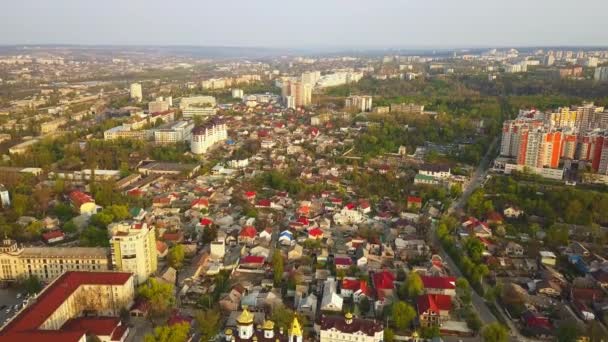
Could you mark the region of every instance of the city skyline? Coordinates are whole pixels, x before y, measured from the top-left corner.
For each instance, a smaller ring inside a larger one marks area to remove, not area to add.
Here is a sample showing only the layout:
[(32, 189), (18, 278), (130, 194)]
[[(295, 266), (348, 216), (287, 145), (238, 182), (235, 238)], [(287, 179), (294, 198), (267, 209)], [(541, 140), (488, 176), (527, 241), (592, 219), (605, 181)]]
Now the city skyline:
[[(275, 0), (241, 3), (213, 3), (184, 0), (174, 2), (169, 9), (166, 3), (158, 1), (131, 1), (125, 4), (114, 1), (92, 4), (69, 0), (59, 0), (49, 4), (29, 0), (8, 4), (7, 10), (0, 14), (0, 29), (11, 35), (0, 35), (0, 45), (29, 45), (52, 44), (99, 45), (225, 46), (244, 47), (337, 49), (352, 48), (436, 48), (515, 46), (566, 46), (574, 44), (581, 46), (600, 46), (605, 44), (602, 35), (608, 28), (608, 24), (600, 18), (608, 8), (608, 4), (599, 0), (587, 0), (576, 3), (561, 4), (557, 7), (547, 0), (528, 2), (522, 0), (490, 4), (476, 0), (461, 1), (456, 8), (448, 1), (417, 2), (388, 0), (371, 3), (363, 1), (311, 1), (304, 3), (287, 3)], [(595, 30), (589, 30), (587, 25), (557, 25), (566, 22), (578, 22), (593, 23)]]

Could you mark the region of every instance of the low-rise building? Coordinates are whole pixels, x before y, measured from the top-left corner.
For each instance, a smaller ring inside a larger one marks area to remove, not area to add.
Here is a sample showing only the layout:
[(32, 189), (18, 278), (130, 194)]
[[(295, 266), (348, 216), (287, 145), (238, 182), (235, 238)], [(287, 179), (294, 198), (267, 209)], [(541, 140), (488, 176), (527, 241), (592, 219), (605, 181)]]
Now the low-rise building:
[(360, 318), (355, 318), (351, 313), (347, 313), (343, 316), (322, 316), (320, 320), (319, 327), (320, 336), (319, 337), (321, 342), (339, 342), (350, 341), (373, 342), (380, 342), (384, 340), (384, 328), (382, 323), (377, 321)]

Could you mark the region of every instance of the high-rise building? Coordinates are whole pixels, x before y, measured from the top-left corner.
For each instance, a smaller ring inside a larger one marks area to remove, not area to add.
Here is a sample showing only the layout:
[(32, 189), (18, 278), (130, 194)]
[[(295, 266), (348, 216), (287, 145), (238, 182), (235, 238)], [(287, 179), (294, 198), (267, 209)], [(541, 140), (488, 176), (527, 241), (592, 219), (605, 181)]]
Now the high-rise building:
[(306, 72), (302, 73), (301, 78), (301, 82), (305, 84), (308, 84), (314, 87), (321, 77), (321, 75), (320, 71), (309, 71), (311, 72)]
[(153, 227), (144, 223), (124, 221), (110, 224), (108, 228), (110, 235), (110, 246), (112, 265), (115, 270), (133, 273), (136, 284), (140, 284), (146, 281), (150, 275), (157, 271), (157, 255), (155, 231)]
[(170, 106), (170, 102), (172, 102), (172, 98), (167, 98), (166, 101), (163, 97), (159, 97), (154, 101), (152, 101), (148, 103), (148, 109), (149, 113), (153, 113), (164, 112), (168, 110)]
[(140, 83), (132, 83), (130, 86), (130, 98), (137, 101), (137, 102), (141, 102), (143, 99), (142, 87)]
[(283, 98), (287, 106), (288, 96), (293, 97), (293, 102), (296, 107), (302, 107), (309, 106), (312, 102), (312, 85), (308, 84), (298, 81), (288, 81), (283, 84), (282, 93), (284, 97)]
[(0, 203), (2, 208), (6, 208), (10, 207), (10, 196), (9, 192), (3, 184), (0, 184)]
[(192, 130), (191, 149), (192, 153), (197, 154), (204, 154), (212, 146), (216, 143), (227, 139), (227, 128), (225, 123), (219, 120), (210, 120), (210, 121), (200, 126), (196, 127)]
[(604, 82), (608, 81), (608, 66), (601, 66), (603, 67), (598, 67), (595, 69), (594, 78), (595, 80), (600, 82)]
[(350, 109), (354, 109), (363, 112), (371, 111), (372, 107), (372, 96), (364, 96), (352, 95), (345, 99), (345, 108)]

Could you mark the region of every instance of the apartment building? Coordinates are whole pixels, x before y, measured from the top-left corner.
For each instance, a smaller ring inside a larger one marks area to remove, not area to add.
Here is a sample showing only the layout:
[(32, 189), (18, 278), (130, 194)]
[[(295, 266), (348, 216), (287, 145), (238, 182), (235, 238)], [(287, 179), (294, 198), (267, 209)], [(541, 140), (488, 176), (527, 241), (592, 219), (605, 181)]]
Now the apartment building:
[(150, 275), (157, 271), (157, 256), (155, 230), (152, 226), (149, 226), (145, 223), (138, 223), (126, 221), (113, 223), (108, 226), (108, 230), (110, 234), (110, 250), (113, 269), (123, 272), (130, 272), (134, 274), (134, 283), (140, 284), (146, 281)]
[(66, 271), (104, 271), (109, 270), (109, 251), (107, 248), (91, 247), (24, 247), (20, 245), (15, 241), (10, 239), (5, 239), (0, 246), (0, 280), (11, 282), (31, 276), (35, 276), (42, 281), (47, 282), (51, 281), (58, 277)]
[(194, 127), (194, 123), (189, 121), (178, 121), (162, 128), (158, 129), (154, 131), (154, 140), (156, 144), (174, 144), (178, 142), (190, 141), (192, 133)]
[(87, 342), (87, 334), (93, 334), (101, 341), (124, 341), (128, 335), (129, 329), (126, 325), (122, 325), (119, 318), (121, 311), (127, 309), (132, 305), (135, 294), (134, 278), (130, 273), (107, 272), (65, 272), (42, 291), (29, 306), (22, 310), (4, 326), (0, 332), (0, 342), (21, 340), (40, 341)]
[(47, 134), (55, 131), (60, 127), (66, 124), (67, 124), (68, 120), (64, 118), (59, 118), (46, 122), (44, 122), (40, 124), (40, 133), (43, 134)]
[(227, 127), (224, 122), (217, 120), (211, 120), (203, 125), (192, 129), (191, 148), (192, 153), (197, 154), (203, 154), (216, 143), (227, 139)]
[(364, 96), (352, 95), (345, 99), (345, 108), (349, 109), (353, 109), (362, 112), (366, 112), (371, 111), (372, 107), (372, 96)]

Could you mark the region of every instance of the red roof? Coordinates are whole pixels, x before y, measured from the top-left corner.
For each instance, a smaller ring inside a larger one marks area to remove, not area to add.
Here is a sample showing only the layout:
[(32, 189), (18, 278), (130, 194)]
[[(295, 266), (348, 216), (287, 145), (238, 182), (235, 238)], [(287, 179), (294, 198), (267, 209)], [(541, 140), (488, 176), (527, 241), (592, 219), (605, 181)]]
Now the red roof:
[(317, 237), (323, 236), (323, 231), (319, 228), (313, 228), (315, 229), (311, 229), (308, 233), (310, 236)]
[(257, 231), (255, 227), (251, 226), (246, 226), (244, 227), (243, 227), (239, 235), (240, 237), (244, 237), (255, 238), (256, 234), (257, 236)]
[(61, 237), (63, 237), (66, 235), (60, 230), (55, 230), (44, 233), (42, 236), (45, 241), (47, 241)]
[(346, 206), (347, 209), (352, 210), (357, 206), (353, 203), (348, 203)]
[(86, 331), (66, 331), (44, 330), (34, 330), (36, 331), (12, 332), (0, 336), (0, 342), (30, 341), (41, 342), (79, 342), (86, 335)]
[(71, 192), (69, 196), (71, 201), (74, 205), (79, 207), (83, 204), (85, 203), (94, 202), (93, 198), (89, 195), (77, 190)]
[(213, 224), (213, 221), (211, 219), (207, 218), (203, 218), (200, 220), (200, 224), (204, 226), (207, 226)]
[(69, 297), (82, 285), (92, 284), (99, 285), (123, 285), (133, 276), (129, 273), (113, 272), (66, 272), (49, 285), (38, 297), (36, 301), (18, 315), (3, 329), (3, 333), (11, 333), (31, 331), (38, 329), (65, 301)]
[(245, 191), (245, 196), (248, 198), (252, 198), (256, 196), (256, 192), (254, 191), (247, 191), (246, 193)]
[(87, 331), (87, 334), (93, 334), (97, 336), (110, 336), (118, 326), (120, 323), (120, 319), (116, 317), (79, 317), (77, 318), (71, 319), (62, 326), (61, 330), (81, 331), (83, 330)]
[(344, 266), (348, 266), (352, 264), (352, 259), (348, 257), (337, 257), (334, 259), (334, 263), (337, 265)]
[(383, 272), (378, 272), (373, 274), (373, 280), (374, 286), (377, 290), (392, 289), (394, 288), (394, 282), (396, 278), (394, 274), (388, 271), (381, 271)]
[(207, 207), (209, 206), (209, 202), (207, 198), (200, 198), (195, 200), (191, 203), (191, 207), (196, 207), (194, 206), (201, 207)]
[(266, 259), (262, 256), (259, 256), (250, 255), (243, 257), (240, 259), (240, 263), (243, 264), (263, 264), (265, 260)]
[(121, 325), (114, 330), (114, 332), (111, 337), (111, 341), (121, 341), (128, 329), (128, 326), (126, 325)]
[(422, 203), (422, 198), (414, 196), (408, 196), (407, 201), (409, 203)]
[(425, 288), (436, 289), (456, 289), (456, 277), (428, 276), (422, 276), (421, 278)]
[(267, 199), (260, 199), (259, 201), (258, 199), (257, 206), (267, 207), (270, 207), (271, 205), (271, 201)]
[(301, 223), (301, 224), (306, 226), (310, 224), (309, 220), (305, 217), (299, 217), (297, 221), (295, 222)]
[(417, 302), (418, 309), (419, 315), (430, 310), (436, 312), (443, 311), (447, 311), (451, 310), (452, 303), (451, 301), (451, 297), (447, 295), (433, 294), (426, 294), (418, 297)]

